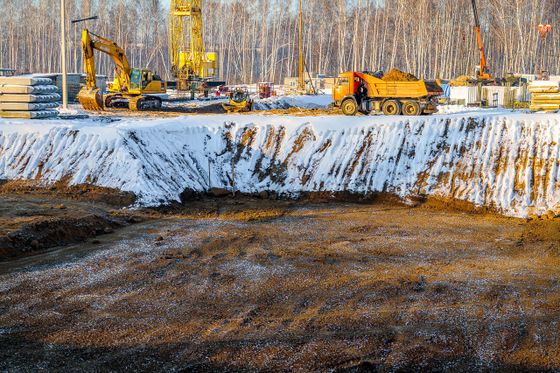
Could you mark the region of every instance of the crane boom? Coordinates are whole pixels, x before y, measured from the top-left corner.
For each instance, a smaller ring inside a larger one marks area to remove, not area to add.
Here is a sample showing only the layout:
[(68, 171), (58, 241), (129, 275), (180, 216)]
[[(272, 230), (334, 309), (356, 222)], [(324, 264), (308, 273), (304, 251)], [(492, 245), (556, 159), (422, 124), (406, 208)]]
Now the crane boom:
[(475, 29), (477, 44), (480, 54), (480, 67), (478, 73), (477, 71), (477, 76), (478, 80), (483, 81), (491, 80), (491, 77), (487, 70), (487, 63), (484, 45), (481, 33), (481, 30), (479, 18), (476, 2), (476, 0), (472, 0), (472, 5), (475, 23)]

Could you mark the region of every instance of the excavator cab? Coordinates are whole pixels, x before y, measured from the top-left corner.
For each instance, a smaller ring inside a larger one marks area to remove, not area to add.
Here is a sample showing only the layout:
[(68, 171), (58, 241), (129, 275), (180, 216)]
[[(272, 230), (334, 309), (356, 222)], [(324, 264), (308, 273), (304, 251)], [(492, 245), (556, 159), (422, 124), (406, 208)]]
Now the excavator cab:
[(145, 70), (137, 68), (132, 68), (130, 76), (130, 88), (128, 93), (133, 94), (156, 94), (165, 93), (166, 89), (165, 84), (158, 75), (149, 70)]
[(141, 70), (137, 68), (133, 68), (130, 77), (130, 88), (129, 92), (132, 93), (132, 92), (136, 92), (140, 93), (142, 89), (142, 77)]

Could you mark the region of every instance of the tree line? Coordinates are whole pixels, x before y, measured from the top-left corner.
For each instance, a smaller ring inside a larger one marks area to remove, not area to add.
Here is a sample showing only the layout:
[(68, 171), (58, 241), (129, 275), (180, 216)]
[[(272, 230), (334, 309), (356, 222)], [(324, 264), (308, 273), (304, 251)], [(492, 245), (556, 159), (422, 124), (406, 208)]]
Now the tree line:
[[(473, 26), (471, 0), (303, 0), (305, 19), (304, 37), (307, 69), (312, 73), (334, 75), (347, 70), (372, 70), (397, 68), (425, 78), (449, 78), (473, 73), (479, 58)], [(282, 82), (284, 77), (297, 75), (297, 0), (203, 0), (205, 49), (219, 53), (220, 78), (232, 83), (247, 83), (259, 81)], [(508, 73), (535, 73), (542, 69), (559, 74), (560, 38), (553, 22), (560, 19), (560, 0), (477, 0), (491, 73), (498, 77)], [(168, 17), (167, 5), (161, 0), (66, 0), (68, 57), (68, 68), (74, 72), (82, 72), (80, 36), (82, 24), (72, 25), (69, 20), (96, 15), (100, 18), (86, 24), (92, 31), (115, 41), (124, 48), (133, 66), (150, 68), (170, 80)], [(15, 68), (19, 72), (56, 72), (60, 70), (59, 0), (0, 0), (3, 16), (0, 22), (0, 68)], [(105, 55), (97, 58), (99, 73), (112, 75), (112, 62)], [(544, 40), (538, 36), (537, 27), (540, 23), (551, 23), (554, 29)]]

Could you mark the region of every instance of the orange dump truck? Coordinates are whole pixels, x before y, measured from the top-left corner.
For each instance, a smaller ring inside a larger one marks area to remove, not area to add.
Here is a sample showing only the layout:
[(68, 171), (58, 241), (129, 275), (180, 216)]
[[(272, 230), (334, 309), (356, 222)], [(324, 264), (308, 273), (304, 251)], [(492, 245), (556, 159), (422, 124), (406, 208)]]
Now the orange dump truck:
[(437, 112), (437, 97), (443, 95), (443, 90), (437, 81), (430, 82), (421, 80), (411, 81), (385, 81), (367, 73), (355, 72), (346, 72), (340, 74), (336, 85), (333, 91), (334, 106), (340, 107), (345, 115), (354, 115), (360, 112), (367, 115), (374, 111), (380, 111), (387, 115), (414, 115), (431, 114)]

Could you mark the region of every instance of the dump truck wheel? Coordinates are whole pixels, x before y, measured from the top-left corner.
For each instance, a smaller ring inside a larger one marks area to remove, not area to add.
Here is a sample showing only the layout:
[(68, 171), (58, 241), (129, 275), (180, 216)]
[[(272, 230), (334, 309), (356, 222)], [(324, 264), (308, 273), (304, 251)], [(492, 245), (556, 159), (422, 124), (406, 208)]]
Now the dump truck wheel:
[(383, 105), (382, 110), (384, 115), (400, 115), (402, 109), (401, 104), (399, 101), (395, 100), (387, 100)]
[(415, 116), (420, 115), (422, 111), (418, 102), (412, 101), (407, 101), (403, 106), (403, 110), (402, 110), (404, 115)]
[(342, 102), (341, 107), (343, 114), (349, 116), (355, 116), (358, 110), (356, 101), (353, 99), (347, 99)]

